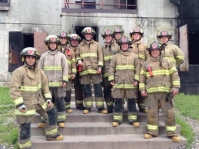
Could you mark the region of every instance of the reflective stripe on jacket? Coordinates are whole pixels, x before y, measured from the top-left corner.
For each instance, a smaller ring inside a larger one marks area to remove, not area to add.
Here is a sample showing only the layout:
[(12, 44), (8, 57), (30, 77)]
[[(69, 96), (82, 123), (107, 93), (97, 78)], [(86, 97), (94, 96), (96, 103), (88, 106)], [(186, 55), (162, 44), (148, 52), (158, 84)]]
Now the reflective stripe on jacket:
[(27, 112), (26, 113), (22, 113), (17, 109), (16, 108), (15, 113), (16, 115), (27, 116), (34, 115), (36, 111), (35, 108), (34, 104), (40, 104), (43, 109), (46, 109), (47, 107), (45, 100), (46, 99), (52, 99), (51, 94), (49, 90), (47, 77), (46, 76), (42, 70), (38, 68), (37, 67), (33, 69), (29, 68), (25, 63), (24, 66), (22, 66), (16, 69), (12, 74), (12, 76), (10, 86), (10, 93), (11, 97), (14, 101), (16, 107), (18, 107), (23, 104), (26, 106), (27, 110)]
[[(147, 93), (166, 92), (170, 92), (171, 88), (180, 88), (180, 79), (176, 68), (170, 61), (165, 58), (163, 58), (161, 62), (159, 59), (160, 58), (151, 58), (145, 62), (141, 70), (140, 75), (140, 80), (139, 87), (140, 91), (146, 90), (147, 92)], [(148, 72), (148, 68), (149, 66), (152, 72), (152, 76), (151, 77), (149, 70)], [(160, 67), (160, 62), (163, 65), (161, 66)]]
[(98, 67), (102, 67), (103, 65), (103, 56), (101, 47), (99, 43), (93, 40), (92, 39), (89, 43), (85, 40), (84, 40), (78, 45), (76, 53), (76, 59), (78, 63), (78, 60), (82, 60), (84, 65), (83, 67), (83, 71), (81, 72), (80, 73), (81, 77), (83, 75), (93, 74), (97, 74), (97, 71)]
[(68, 80), (68, 63), (64, 54), (57, 50), (53, 51), (50, 51), (50, 50), (42, 54), (42, 55), (39, 62), (39, 68), (41, 68), (45, 73), (48, 79), (49, 83), (49, 87), (57, 87), (61, 86), (62, 82), (65, 81), (67, 82)]

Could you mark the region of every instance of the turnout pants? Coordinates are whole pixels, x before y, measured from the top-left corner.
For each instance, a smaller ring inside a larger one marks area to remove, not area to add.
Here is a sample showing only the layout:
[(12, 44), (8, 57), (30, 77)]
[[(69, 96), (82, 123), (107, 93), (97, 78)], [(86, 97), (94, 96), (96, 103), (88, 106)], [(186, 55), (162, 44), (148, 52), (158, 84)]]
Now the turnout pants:
[(105, 100), (108, 110), (113, 110), (113, 104), (114, 98), (112, 98), (111, 93), (112, 86), (110, 84), (108, 80), (108, 77), (105, 78), (104, 77), (102, 83), (104, 96)]
[(101, 75), (97, 74), (93, 74), (95, 75), (87, 75), (81, 76), (81, 82), (83, 90), (83, 93), (84, 97), (83, 95), (84, 104), (86, 109), (91, 109), (93, 106), (92, 96), (91, 85), (91, 81), (92, 81), (94, 89), (95, 99), (96, 108), (101, 109), (105, 108), (104, 107), (104, 100), (102, 91), (101, 84), (100, 84), (102, 80), (101, 77)]
[(173, 101), (171, 100), (167, 102), (166, 102), (165, 98), (166, 98), (167, 93), (150, 93), (152, 94), (148, 94), (148, 98), (146, 99), (146, 103), (148, 108), (147, 119), (147, 133), (151, 134), (154, 136), (158, 136), (159, 130), (159, 118), (158, 120), (159, 114), (159, 106), (158, 108), (159, 103), (161, 104), (161, 108), (163, 113), (165, 126), (166, 126), (166, 133), (168, 137), (173, 137), (171, 136), (177, 135), (176, 128), (176, 124), (174, 112), (173, 105)]
[[(30, 132), (31, 127), (31, 123), (33, 119), (34, 115), (29, 115), (31, 116), (16, 116), (16, 119), (19, 126), (18, 133), (18, 140), (19, 148), (22, 149), (26, 149), (31, 148), (32, 145), (30, 140), (31, 134), (31, 130)], [(44, 110), (40, 105), (36, 104), (34, 107), (37, 113), (39, 113), (45, 119), (46, 123), (45, 130), (45, 134), (47, 138), (50, 137), (57, 137), (58, 133), (57, 126), (56, 118), (56, 114), (55, 110), (53, 106), (48, 108), (46, 109), (48, 110)]]
[(49, 88), (52, 95), (53, 96), (55, 97), (55, 104), (57, 111), (57, 123), (64, 123), (66, 119), (66, 114), (65, 110), (66, 111), (64, 98), (66, 95), (66, 88), (64, 87), (51, 87)]
[(84, 107), (83, 102), (83, 91), (80, 81), (80, 76), (78, 71), (74, 80), (74, 84), (75, 94), (75, 102), (76, 108), (80, 108)]
[(123, 119), (123, 107), (124, 102), (123, 100), (125, 96), (127, 99), (127, 104), (128, 120), (131, 125), (132, 123), (137, 121), (137, 115), (136, 111), (137, 113), (136, 104), (136, 89), (114, 89), (113, 87), (112, 91), (112, 95), (114, 98), (114, 108), (113, 121), (116, 122), (122, 123)]

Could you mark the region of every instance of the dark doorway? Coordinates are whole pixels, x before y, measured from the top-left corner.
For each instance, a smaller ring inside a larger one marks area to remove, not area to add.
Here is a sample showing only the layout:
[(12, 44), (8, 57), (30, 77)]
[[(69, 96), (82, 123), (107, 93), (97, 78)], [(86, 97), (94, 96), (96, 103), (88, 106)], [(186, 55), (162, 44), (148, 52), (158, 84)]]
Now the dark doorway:
[(22, 32), (9, 32), (9, 62), (8, 71), (11, 72), (12, 72), (17, 68), (22, 65), (21, 57), (20, 54), (23, 48), (30, 47), (34, 47), (34, 35), (32, 34), (26, 34), (28, 33), (23, 34)]
[[(76, 33), (77, 34), (83, 39), (84, 39), (83, 35), (81, 34), (82, 30), (86, 27), (89, 27), (87, 26), (77, 26), (75, 27)], [(96, 34), (96, 37), (95, 35), (93, 39), (96, 41), (98, 41), (98, 28), (95, 26), (89, 26), (91, 27), (95, 30)]]
[(34, 35), (32, 34), (23, 34), (23, 38), (24, 46), (23, 44), (24, 48), (27, 47), (34, 47)]
[(189, 64), (199, 64), (199, 57), (198, 59), (199, 52), (198, 48), (199, 36), (199, 32), (190, 32), (189, 35)]

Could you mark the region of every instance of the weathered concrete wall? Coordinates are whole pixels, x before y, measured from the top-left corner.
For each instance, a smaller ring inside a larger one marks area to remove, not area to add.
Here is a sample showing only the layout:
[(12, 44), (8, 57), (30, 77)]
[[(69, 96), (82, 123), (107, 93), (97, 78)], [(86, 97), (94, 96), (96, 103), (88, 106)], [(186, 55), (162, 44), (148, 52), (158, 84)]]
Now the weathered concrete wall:
[[(10, 81), (10, 73), (8, 73), (8, 65), (9, 43), (9, 31), (20, 31), (24, 33), (33, 33), (36, 31), (40, 31), (45, 32), (49, 34), (56, 34), (60, 29), (64, 29), (74, 33), (75, 30), (75, 26), (97, 26), (100, 32), (102, 28), (108, 25), (122, 25), (126, 33), (134, 26), (139, 26), (143, 28), (145, 32), (145, 36), (142, 40), (147, 44), (148, 39), (155, 36), (159, 27), (166, 26), (171, 29), (174, 35), (175, 40), (176, 20), (170, 18), (175, 18), (177, 15), (176, 10), (176, 6), (167, 0), (138, 0), (138, 14), (126, 14), (112, 13), (108, 14), (102, 13), (87, 13), (70, 14), (62, 13), (61, 11), (64, 6), (64, 1), (62, 0), (51, 1), (47, 0), (41, 0), (37, 1), (33, 0), (11, 0), (11, 5), (9, 11), (0, 11), (0, 62), (2, 67), (0, 67), (0, 82)], [(100, 43), (104, 43), (99, 33), (98, 38)], [(104, 3), (112, 3), (109, 1), (104, 1)], [(61, 12), (64, 16), (60, 18)], [(74, 3), (74, 0), (70, 1)], [(97, 4), (99, 1), (97, 0)]]
[[(63, 13), (62, 22), (62, 28), (72, 32), (75, 32), (75, 26), (95, 26), (99, 27), (99, 33), (102, 29), (103, 27), (108, 26), (118, 25), (122, 26), (127, 34), (131, 28), (135, 26), (139, 26), (144, 29), (145, 35), (143, 39), (144, 42), (147, 43), (148, 39), (156, 37), (157, 31), (163, 26), (171, 29), (171, 32), (174, 34), (173, 39), (175, 39), (176, 29), (176, 23), (177, 11), (176, 13), (177, 8), (176, 5), (175, 5), (168, 0), (161, 1), (153, 0), (147, 1), (149, 0), (138, 0), (138, 14), (126, 14), (112, 13), (108, 14), (104, 13)], [(98, 38), (100, 43), (101, 43), (102, 45), (103, 41), (100, 35), (101, 34), (98, 34)]]
[(61, 8), (63, 8), (64, 4), (63, 0), (50, 1), (44, 0), (34, 1), (36, 0), (11, 0), (11, 4), (10, 9), (9, 11), (0, 11), (0, 63), (2, 67), (0, 67), (0, 82), (10, 81), (10, 73), (8, 73), (8, 64), (9, 42), (9, 31), (20, 31), (24, 33), (32, 33), (36, 31), (41, 31), (46, 32), (50, 34), (56, 34), (61, 28), (61, 20), (60, 16), (61, 12)]

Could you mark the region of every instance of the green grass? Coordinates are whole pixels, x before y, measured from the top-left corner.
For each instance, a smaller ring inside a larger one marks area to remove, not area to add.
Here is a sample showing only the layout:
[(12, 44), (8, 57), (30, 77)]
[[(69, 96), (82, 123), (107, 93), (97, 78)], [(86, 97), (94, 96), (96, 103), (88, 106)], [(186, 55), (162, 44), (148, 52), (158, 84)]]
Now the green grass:
[(17, 125), (15, 120), (14, 111), (14, 104), (11, 98), (10, 97), (9, 92), (9, 88), (6, 88), (0, 87), (0, 118), (1, 116), (0, 123), (0, 144), (5, 144), (10, 146), (11, 145), (16, 144), (17, 140), (17, 134), (18, 136), (17, 129)]
[(180, 113), (182, 115), (189, 117), (193, 119), (199, 120), (199, 112), (198, 108), (199, 104), (199, 96), (195, 95), (190, 95), (178, 94), (180, 95), (176, 96), (175, 101), (175, 107)]

